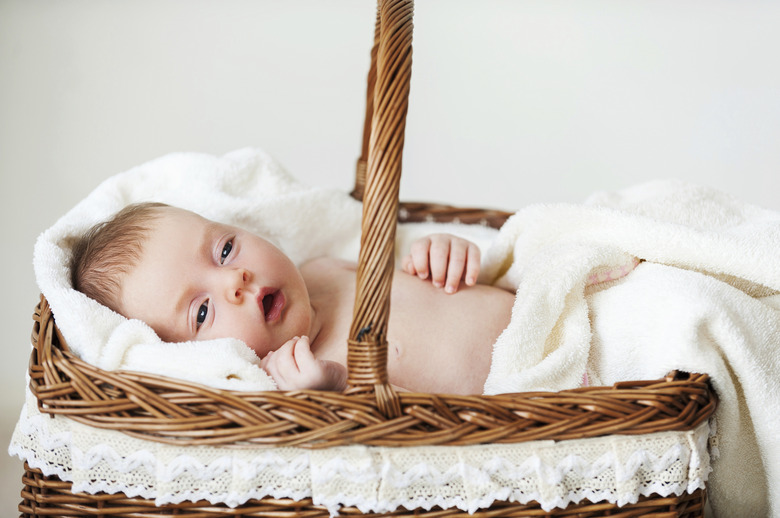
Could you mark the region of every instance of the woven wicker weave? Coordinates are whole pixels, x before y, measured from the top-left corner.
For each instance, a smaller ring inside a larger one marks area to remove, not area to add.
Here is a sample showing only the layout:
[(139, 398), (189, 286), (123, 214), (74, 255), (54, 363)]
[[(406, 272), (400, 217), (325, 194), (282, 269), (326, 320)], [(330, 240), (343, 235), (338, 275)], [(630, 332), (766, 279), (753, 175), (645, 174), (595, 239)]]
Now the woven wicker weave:
[[(563, 440), (617, 434), (634, 435), (663, 431), (692, 429), (712, 415), (716, 402), (706, 375), (673, 373), (661, 380), (628, 382), (609, 387), (591, 387), (561, 392), (487, 396), (457, 396), (395, 392), (388, 382), (386, 362), (390, 286), (393, 272), (393, 247), (396, 220), (448, 220), (498, 226), (509, 216), (503, 212), (414, 204), (398, 205), (398, 190), (411, 65), (411, 0), (380, 0), (368, 92), (367, 130), (353, 195), (364, 200), (363, 231), (357, 278), (357, 292), (348, 353), (348, 389), (343, 393), (315, 391), (277, 392), (229, 392), (152, 375), (102, 371), (74, 357), (55, 325), (48, 303), (43, 296), (34, 314), (33, 351), (29, 367), (31, 388), (41, 412), (62, 415), (94, 427), (117, 430), (136, 437), (175, 445), (290, 446), (321, 448), (350, 444), (381, 446), (452, 445), (511, 443), (542, 439)], [(150, 501), (118, 495), (73, 495), (68, 484), (26, 467), (21, 516), (224, 516), (325, 517), (328, 511), (310, 502), (268, 499), (252, 501), (236, 509), (199, 502), (157, 507)], [(493, 517), (540, 516), (637, 516), (655, 512), (657, 516), (703, 516), (704, 489), (676, 497), (648, 497), (622, 509), (608, 503), (593, 504), (586, 502), (548, 513), (537, 506), (500, 502), (474, 516)], [(416, 516), (441, 517), (467, 514), (458, 510), (401, 510), (385, 516)], [(343, 509), (345, 515), (361, 514), (354, 508)]]
[[(140, 498), (129, 498), (123, 495), (97, 495), (73, 494), (70, 490), (72, 484), (50, 477), (43, 476), (40, 471), (25, 466), (23, 501), (19, 507), (23, 517), (52, 516), (113, 516), (127, 518), (147, 518), (161, 516), (179, 516), (193, 518), (239, 517), (294, 518), (329, 518), (330, 514), (324, 507), (313, 505), (310, 499), (299, 500), (275, 499), (251, 500), (237, 509), (205, 502), (191, 502), (161, 507), (155, 506), (153, 501)], [(390, 514), (362, 513), (354, 507), (344, 507), (339, 511), (343, 517), (359, 516), (371, 518), (380, 516), (438, 518), (461, 517), (492, 518), (542, 517), (571, 518), (587, 518), (605, 516), (616, 518), (630, 518), (642, 516), (695, 518), (702, 516), (705, 498), (703, 490), (677, 498), (640, 498), (638, 502), (618, 509), (610, 503), (590, 503), (547, 511), (542, 511), (535, 502), (524, 505), (509, 503), (497, 503), (488, 510), (470, 514), (457, 510), (446, 510), (435, 508), (429, 511), (400, 509)]]

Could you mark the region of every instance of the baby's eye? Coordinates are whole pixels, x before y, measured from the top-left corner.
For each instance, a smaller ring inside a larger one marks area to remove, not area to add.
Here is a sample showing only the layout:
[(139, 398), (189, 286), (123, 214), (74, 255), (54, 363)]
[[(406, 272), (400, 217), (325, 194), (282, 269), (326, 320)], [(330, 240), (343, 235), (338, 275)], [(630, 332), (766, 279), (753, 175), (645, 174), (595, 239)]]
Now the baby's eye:
[(196, 317), (196, 329), (199, 329), (200, 327), (205, 321), (208, 314), (208, 301), (201, 304), (199, 308)]
[(221, 252), (220, 260), (220, 264), (223, 264), (225, 260), (230, 254), (232, 250), (233, 246), (232, 240), (227, 242), (226, 242)]

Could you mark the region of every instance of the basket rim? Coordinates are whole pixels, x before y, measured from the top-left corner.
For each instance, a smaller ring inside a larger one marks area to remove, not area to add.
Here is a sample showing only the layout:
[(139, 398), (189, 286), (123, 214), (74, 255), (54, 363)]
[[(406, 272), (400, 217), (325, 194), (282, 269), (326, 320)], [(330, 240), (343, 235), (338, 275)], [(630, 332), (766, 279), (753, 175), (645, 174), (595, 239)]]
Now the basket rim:
[(241, 392), (224, 390), (156, 375), (126, 371), (105, 371), (80, 360), (70, 351), (57, 327), (46, 297), (42, 295), (33, 315), (32, 351), (29, 368), (31, 390), (42, 413), (61, 415), (96, 428), (120, 430), (129, 435), (168, 444), (193, 445), (293, 446), (319, 448), (351, 444), (383, 446), (456, 445), (575, 439), (613, 434), (632, 435), (694, 428), (713, 414), (718, 401), (706, 374), (674, 372), (659, 380), (624, 381), (611, 386), (583, 387), (557, 392), (533, 392), (470, 396), (399, 392), (400, 416), (385, 418), (371, 393), (352, 394), (310, 390), (286, 392), (276, 391)]

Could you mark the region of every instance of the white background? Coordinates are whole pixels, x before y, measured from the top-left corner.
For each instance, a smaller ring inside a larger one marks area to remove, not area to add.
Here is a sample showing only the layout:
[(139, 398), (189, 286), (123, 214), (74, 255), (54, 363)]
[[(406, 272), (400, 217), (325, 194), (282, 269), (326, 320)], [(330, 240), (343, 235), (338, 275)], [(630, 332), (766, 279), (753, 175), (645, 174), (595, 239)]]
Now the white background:
[[(615, 189), (657, 178), (676, 177), (717, 187), (759, 205), (780, 211), (780, 58), (780, 3), (767, 1), (688, 1), (418, 0), (415, 22), (414, 64), (401, 197), (509, 209), (536, 202), (578, 202), (595, 190)], [(4, 359), (0, 363), (2, 438), (5, 446), (22, 403), (32, 312), (38, 296), (31, 265), (34, 238), (105, 178), (173, 150), (220, 154), (245, 146), (263, 147), (306, 183), (350, 189), (362, 131), (365, 83), (375, 14), (372, 0), (133, 0), (0, 0), (0, 214), (3, 242), (0, 311)], [(0, 500), (10, 512), (18, 501), (20, 465), (4, 456)]]

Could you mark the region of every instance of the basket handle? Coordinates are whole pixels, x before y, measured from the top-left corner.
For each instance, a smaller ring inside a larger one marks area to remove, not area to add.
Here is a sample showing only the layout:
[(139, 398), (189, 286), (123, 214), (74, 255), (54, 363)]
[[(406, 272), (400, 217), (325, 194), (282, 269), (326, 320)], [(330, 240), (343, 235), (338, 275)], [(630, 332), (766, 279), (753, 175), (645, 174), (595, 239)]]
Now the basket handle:
[(387, 322), (389, 317), (390, 295), (394, 266), (394, 245), (405, 125), (411, 74), (413, 0), (379, 0), (375, 44), (375, 81), (370, 101), (372, 113), (362, 217), (361, 247), (358, 261), (356, 291), (352, 325), (348, 342), (348, 392), (374, 392), (381, 412), (387, 416), (401, 415), (397, 394), (388, 383), (387, 366)]
[(370, 66), (367, 79), (366, 100), (366, 106), (362, 136), (361, 153), (356, 163), (355, 176), (355, 181), (351, 196), (362, 202), (365, 188), (368, 161), (371, 130), (374, 108), (374, 94), (377, 75), (377, 56), (381, 34), (381, 4), (378, 4), (374, 36), (374, 42), (370, 54)]

